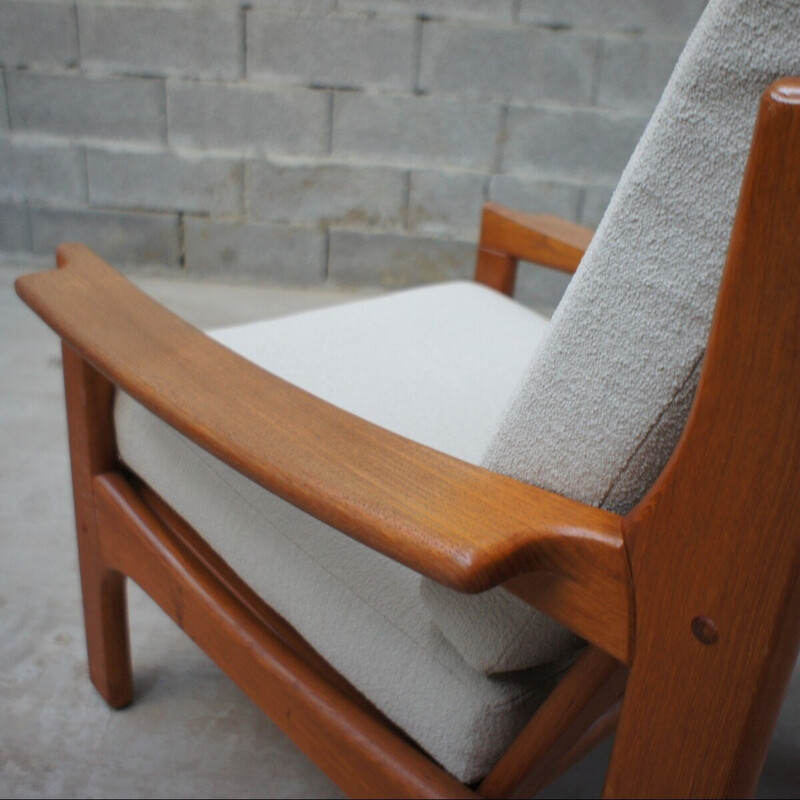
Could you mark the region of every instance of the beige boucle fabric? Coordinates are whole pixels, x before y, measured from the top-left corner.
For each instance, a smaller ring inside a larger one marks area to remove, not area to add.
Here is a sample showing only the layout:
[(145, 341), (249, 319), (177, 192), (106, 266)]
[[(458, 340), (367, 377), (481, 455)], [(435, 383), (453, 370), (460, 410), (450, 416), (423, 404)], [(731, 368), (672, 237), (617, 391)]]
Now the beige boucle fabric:
[[(537, 350), (481, 463), (493, 470), (599, 507), (625, 513), (645, 494), (663, 468), (684, 426), (698, 379), (760, 96), (777, 77), (800, 74), (800, 3), (796, 0), (712, 0), (691, 36), (651, 120), (623, 174), (594, 239), (553, 318), (549, 333)], [(552, 634), (552, 621), (501, 589), (468, 598), (425, 580), (421, 593), (441, 630), (471, 665), (486, 672), (513, 670), (539, 663), (542, 631)]]
[[(297, 629), (316, 650), (448, 770), (467, 783), (481, 778), (528, 720), (551, 687), (559, 663), (507, 676), (486, 676), (470, 668), (431, 622), (418, 591), (420, 576), (306, 514), (238, 474), (164, 424), (129, 397), (119, 393), (114, 410), (120, 458), (179, 512), (258, 594)], [(398, 433), (465, 460), (477, 462), (498, 425), (507, 399), (529, 362), (531, 343), (545, 336), (549, 321), (495, 292), (474, 284), (451, 283), (215, 332), (214, 337), (243, 356), (327, 400)]]

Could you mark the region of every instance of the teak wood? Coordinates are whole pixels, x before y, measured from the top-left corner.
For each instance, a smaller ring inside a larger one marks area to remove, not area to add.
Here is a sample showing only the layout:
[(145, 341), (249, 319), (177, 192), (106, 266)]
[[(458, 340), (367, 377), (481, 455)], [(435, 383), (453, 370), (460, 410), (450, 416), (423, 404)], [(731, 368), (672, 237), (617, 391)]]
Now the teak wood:
[(619, 711), (619, 702), (623, 694), (628, 670), (612, 657), (591, 646), (585, 649), (576, 664), (553, 691), (534, 717), (480, 785), (479, 793), (488, 798), (531, 797), (614, 730)]
[[(353, 796), (521, 796), (539, 789), (619, 725), (605, 790), (606, 796), (738, 796), (752, 794), (800, 644), (800, 223), (800, 79), (784, 79), (765, 92), (698, 392), (683, 437), (661, 477), (637, 508), (621, 518), (482, 470), (403, 439), (333, 407), (240, 359), (149, 300), (82, 246), (60, 248), (59, 270), (21, 278), (16, 290), (62, 337), (71, 459), (90, 673), (95, 686), (113, 707), (129, 703), (132, 688), (123, 576), (134, 578), (313, 760)], [(124, 471), (117, 460), (111, 409), (114, 386), (119, 386), (190, 438), (266, 488), (366, 544), (451, 587), (474, 592), (500, 583), (592, 641), (480, 786), (464, 787), (434, 763), (273, 612), (155, 492)], [(476, 279), (510, 293), (518, 258), (573, 271), (592, 235), (583, 228), (489, 206), (484, 216)]]
[(536, 570), (565, 576), (580, 595), (590, 595), (583, 605), (616, 606), (605, 628), (578, 625), (593, 642), (627, 661), (631, 630), (628, 566), (618, 516), (482, 469), (412, 442), (331, 405), (265, 371), (217, 343), (142, 293), (83, 246), (65, 245), (58, 249), (60, 269), (25, 277), (18, 282), (18, 292), (50, 326), (102, 374), (185, 435), (256, 482), (313, 515), (425, 575), (454, 588), (472, 592), (487, 589), (521, 573)]
[(475, 276), (475, 280), (509, 295), (513, 294), (515, 284), (518, 261), (524, 260), (572, 274), (577, 268), (594, 235), (592, 230), (550, 215), (532, 215), (506, 208), (495, 203), (486, 203), (483, 210)]
[(112, 417), (113, 385), (88, 365), (64, 341), (62, 352), (74, 502), (84, 614), (91, 679), (101, 694), (112, 707), (122, 707), (130, 703), (132, 696), (132, 674), (129, 644), (126, 597), (123, 574), (109, 567), (100, 550), (100, 531), (96, 520), (93, 476), (116, 466), (116, 448)]
[(217, 556), (210, 564), (181, 537), (172, 536), (121, 475), (112, 472), (96, 476), (93, 481), (101, 549), (108, 560), (138, 583), (295, 742), (352, 797), (373, 797), (377, 786), (384, 797), (465, 797), (471, 793), (385, 724), (377, 714), (353, 699), (351, 692), (335, 686), (267, 624), (243, 604), (214, 570), (221, 562)]
[(682, 439), (662, 475), (642, 503), (625, 519), (624, 530), (631, 559), (637, 616), (633, 664), (606, 786), (606, 796), (747, 796), (753, 794), (800, 643), (800, 78), (774, 84), (763, 97), (700, 383)]

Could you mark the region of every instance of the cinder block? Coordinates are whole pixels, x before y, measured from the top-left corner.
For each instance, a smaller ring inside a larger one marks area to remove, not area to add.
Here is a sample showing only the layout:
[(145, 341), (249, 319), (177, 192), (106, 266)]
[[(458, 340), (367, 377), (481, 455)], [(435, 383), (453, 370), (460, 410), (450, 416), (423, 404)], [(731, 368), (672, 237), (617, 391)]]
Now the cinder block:
[(84, 161), (80, 147), (69, 145), (64, 146), (33, 144), (5, 139), (0, 141), (0, 199), (15, 201), (27, 201), (51, 204), (79, 204), (85, 202), (86, 195)]
[(341, 223), (364, 226), (392, 226), (401, 223), (405, 206), (405, 173), (400, 170), (378, 167), (353, 167), (335, 164), (281, 165), (266, 161), (249, 161), (245, 166), (247, 208), (249, 216), (256, 220), (302, 223)]
[(241, 27), (239, 3), (178, 2), (169, 4), (78, 4), (78, 16), (82, 66), (143, 75), (174, 75), (201, 78), (238, 78), (241, 68)]
[(569, 220), (576, 220), (580, 190), (579, 185), (523, 178), (506, 175), (496, 175), (491, 178), (490, 189), (490, 200), (517, 210), (541, 214), (553, 214)]
[(496, 27), (430, 22), (423, 26), (420, 85), (423, 90), (452, 92), (465, 95), (531, 100), (553, 100), (563, 103), (588, 103), (591, 97), (593, 70), (598, 47), (597, 37), (565, 33), (558, 34), (529, 27)]
[[(543, 214), (553, 214), (571, 220), (576, 218), (580, 189), (578, 185), (522, 178), (505, 175), (495, 175), (490, 182), (490, 199), (514, 209)], [(518, 271), (515, 293), (515, 299), (544, 313), (551, 313), (558, 303), (569, 281), (569, 276), (553, 270), (524, 264)]]
[(28, 0), (4, 0), (0, 5), (0, 63), (10, 67), (47, 66), (75, 66), (78, 61), (77, 31), (74, 4), (64, 2), (32, 2)]
[(520, 21), (557, 28), (585, 28), (631, 32), (651, 32), (686, 36), (691, 31), (705, 6), (707, 0), (568, 0), (521, 0)]
[(0, 132), (4, 132), (8, 131), (9, 127), (8, 108), (7, 89), (6, 72), (5, 68), (0, 67)]
[(604, 214), (613, 194), (613, 187), (600, 186), (589, 186), (584, 189), (585, 194), (580, 221), (583, 225), (594, 228), (599, 224)]
[(516, 300), (548, 316), (554, 311), (561, 299), (569, 283), (571, 276), (566, 273), (540, 266), (527, 264), (521, 264), (517, 274), (514, 296)]
[(334, 100), (333, 131), (333, 155), (363, 157), (402, 165), (460, 166), (488, 170), (492, 168), (501, 108), (495, 103), (427, 96), (381, 96), (356, 93), (337, 93)]
[(92, 78), (74, 75), (47, 75), (24, 71), (20, 72), (8, 71), (7, 76), (9, 111), (12, 128), (68, 136), (87, 136), (160, 142), (164, 137), (164, 80), (127, 77)]
[(187, 156), (171, 152), (141, 152), (88, 148), (87, 154), (89, 198), (92, 205), (159, 210), (176, 210), (222, 214), (236, 214), (241, 210), (243, 189), (241, 160), (236, 159)]
[(509, 112), (508, 134), (503, 157), (503, 172), (556, 180), (565, 176), (583, 182), (615, 182), (618, 178), (639, 139), (647, 121), (646, 116), (596, 109), (512, 108)]
[(469, 277), (474, 272), (475, 246), (470, 243), (438, 239), (331, 229), (329, 243), (328, 274), (332, 282), (344, 285), (377, 285), (389, 287), (399, 287), (422, 283)]
[(248, 13), (247, 30), (247, 76), (295, 83), (352, 88), (375, 87), (408, 90), (413, 87), (415, 50), (414, 24), (412, 20), (378, 18), (290, 16), (266, 13), (259, 7)]
[(266, 13), (270, 12), (279, 14), (308, 15), (325, 15), (336, 9), (337, 0), (251, 0), (248, 4), (253, 9), (257, 9)]
[(320, 154), (327, 149), (329, 121), (329, 93), (322, 91), (303, 89), (275, 89), (242, 84), (232, 85), (213, 83), (168, 81), (169, 139), (173, 145), (203, 148), (220, 148), (263, 153), (276, 152), (290, 154)]
[(513, 2), (509, 0), (338, 0), (338, 9), (344, 11), (401, 14), (439, 18), (512, 21)]
[(670, 40), (618, 38), (610, 38), (604, 42), (601, 61), (599, 87), (597, 104), (604, 107), (635, 109), (650, 112), (655, 107), (672, 72), (684, 45), (683, 40)]
[(12, 253), (29, 252), (32, 248), (29, 213), (27, 206), (2, 203), (0, 207), (0, 250), (4, 253)]
[(415, 170), (411, 172), (408, 213), (408, 227), (412, 232), (442, 236), (453, 235), (460, 239), (476, 241), (479, 231), (480, 219), (484, 198), (484, 188), (487, 181), (486, 176), (469, 173), (456, 173), (437, 170)]
[(288, 283), (301, 284), (321, 283), (324, 279), (325, 234), (318, 230), (280, 225), (221, 221), (188, 216), (184, 218), (186, 266), (189, 274), (226, 278), (248, 276)]
[(178, 221), (177, 214), (159, 214), (114, 212), (89, 209), (72, 210), (40, 208), (33, 207), (31, 211), (34, 253), (50, 254), (63, 241), (76, 241), (84, 243), (112, 265), (141, 265), (152, 264), (177, 266), (179, 262)]

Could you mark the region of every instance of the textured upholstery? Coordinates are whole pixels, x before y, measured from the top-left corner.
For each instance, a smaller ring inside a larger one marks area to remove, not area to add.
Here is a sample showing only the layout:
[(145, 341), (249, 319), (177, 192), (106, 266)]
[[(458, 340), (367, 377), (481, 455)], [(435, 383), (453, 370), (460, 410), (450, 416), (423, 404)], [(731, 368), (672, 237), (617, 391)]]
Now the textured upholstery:
[[(115, 406), (116, 435), (122, 459), (188, 521), (257, 593), (300, 632), (314, 648), (455, 776), (470, 782), (484, 774), (514, 737), (549, 690), (559, 663), (508, 676), (488, 677), (471, 669), (434, 627), (419, 595), (419, 576), (323, 524), (247, 480), (175, 432), (127, 396), (119, 394)], [(477, 462), (497, 427), (508, 398), (529, 361), (531, 344), (544, 335), (549, 322), (493, 291), (476, 285), (453, 283), (220, 331), (213, 336), (244, 356), (324, 398), (399, 433), (469, 461)], [(556, 644), (566, 636), (551, 622)], [(546, 639), (547, 653), (562, 652)]]
[[(445, 452), (595, 505), (625, 512), (648, 490), (674, 447), (691, 404), (707, 337), (759, 96), (773, 78), (800, 73), (800, 4), (794, 0), (711, 0), (615, 193), (607, 213), (549, 328), (544, 319), (487, 290), (455, 283), (216, 333), (218, 339), (252, 360), (354, 413)], [(261, 490), (167, 428), (123, 394), (115, 409), (121, 457), (183, 515), (264, 599), (296, 627), (315, 648), (450, 771), (466, 782), (481, 777), (520, 729), (577, 643), (575, 637), (499, 588), (475, 597), (454, 593), (420, 578)]]
[[(621, 179), (595, 237), (554, 316), (547, 337), (540, 345), (482, 462), (488, 468), (591, 504), (622, 512), (631, 508), (654, 482), (677, 442), (692, 400), (709, 329), (760, 95), (776, 77), (800, 74), (800, 4), (795, 0), (711, 0), (683, 53), (662, 98)], [(469, 598), (425, 581), (422, 596), (442, 631), (472, 665), (488, 672), (516, 669), (537, 663), (539, 652), (530, 633), (541, 614), (501, 589)]]

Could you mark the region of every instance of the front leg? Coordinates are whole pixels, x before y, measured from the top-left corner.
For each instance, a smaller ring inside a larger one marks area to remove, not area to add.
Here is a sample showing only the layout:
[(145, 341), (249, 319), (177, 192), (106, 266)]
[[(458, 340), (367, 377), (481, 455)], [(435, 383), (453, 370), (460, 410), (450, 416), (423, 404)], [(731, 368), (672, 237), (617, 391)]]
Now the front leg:
[(112, 418), (113, 386), (65, 343), (62, 349), (74, 501), (90, 678), (109, 706), (117, 708), (130, 704), (132, 697), (132, 678), (125, 585), (125, 576), (107, 566), (102, 556), (98, 535), (92, 480), (95, 475), (114, 468), (117, 460)]

